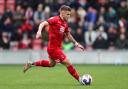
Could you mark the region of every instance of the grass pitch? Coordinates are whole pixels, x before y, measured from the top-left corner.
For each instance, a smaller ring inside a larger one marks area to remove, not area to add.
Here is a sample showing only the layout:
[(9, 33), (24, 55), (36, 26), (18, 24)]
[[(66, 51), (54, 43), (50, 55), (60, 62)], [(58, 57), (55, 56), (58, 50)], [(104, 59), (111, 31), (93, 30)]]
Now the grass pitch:
[(88, 86), (81, 85), (69, 74), (68, 73), (66, 69), (63, 65), (57, 65), (56, 67), (52, 68), (34, 67), (28, 71), (24, 74), (22, 70), (23, 70), (23, 66), (21, 65), (0, 65), (0, 89), (128, 89), (128, 65), (75, 65), (76, 70), (82, 75), (86, 73), (87, 73), (91, 74), (93, 78), (93, 82), (92, 85)]

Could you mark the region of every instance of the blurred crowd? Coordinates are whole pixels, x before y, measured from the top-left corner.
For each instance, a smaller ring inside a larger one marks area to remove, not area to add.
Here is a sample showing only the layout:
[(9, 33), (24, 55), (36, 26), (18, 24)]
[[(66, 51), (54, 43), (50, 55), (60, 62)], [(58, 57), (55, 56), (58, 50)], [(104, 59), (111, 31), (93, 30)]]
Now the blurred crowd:
[[(37, 31), (39, 23), (43, 21), (48, 19), (50, 17), (56, 15), (58, 15), (58, 10), (62, 4), (69, 5), (72, 9), (72, 13), (71, 17), (68, 22), (69, 24), (69, 28), (74, 38), (86, 48), (86, 50), (105, 49), (109, 50), (122, 49), (127, 49), (128, 47), (128, 2), (125, 0), (16, 0), (15, 10), (11, 12), (10, 8), (6, 8), (4, 13), (0, 15), (0, 50), (6, 49), (15, 50), (22, 49), (45, 50), (47, 47), (47, 40), (48, 42), (47, 32), (42, 32), (42, 35), (44, 39), (35, 39), (35, 35)], [(75, 48), (73, 44), (66, 38), (65, 37), (63, 44), (63, 49), (66, 50), (80, 50), (76, 48)]]

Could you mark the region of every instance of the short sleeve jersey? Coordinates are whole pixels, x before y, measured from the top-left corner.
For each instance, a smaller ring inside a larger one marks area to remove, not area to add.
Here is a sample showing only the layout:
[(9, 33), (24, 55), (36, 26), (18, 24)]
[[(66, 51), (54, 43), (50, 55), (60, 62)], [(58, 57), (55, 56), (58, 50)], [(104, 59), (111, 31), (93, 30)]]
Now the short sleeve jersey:
[(55, 49), (58, 48), (62, 48), (62, 42), (64, 38), (64, 34), (65, 32), (69, 32), (68, 27), (68, 26), (67, 22), (62, 20), (60, 17), (61, 16), (55, 16), (50, 18), (46, 21), (49, 23), (49, 31), (48, 29), (49, 35), (49, 39), (48, 48), (54, 49), (53, 48)]

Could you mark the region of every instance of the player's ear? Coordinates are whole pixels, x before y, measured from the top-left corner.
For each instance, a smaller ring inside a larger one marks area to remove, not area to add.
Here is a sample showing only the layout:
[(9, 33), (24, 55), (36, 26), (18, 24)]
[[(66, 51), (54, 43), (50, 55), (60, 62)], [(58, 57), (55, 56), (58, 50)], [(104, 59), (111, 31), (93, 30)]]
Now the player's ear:
[(58, 10), (58, 11), (60, 15), (61, 9)]

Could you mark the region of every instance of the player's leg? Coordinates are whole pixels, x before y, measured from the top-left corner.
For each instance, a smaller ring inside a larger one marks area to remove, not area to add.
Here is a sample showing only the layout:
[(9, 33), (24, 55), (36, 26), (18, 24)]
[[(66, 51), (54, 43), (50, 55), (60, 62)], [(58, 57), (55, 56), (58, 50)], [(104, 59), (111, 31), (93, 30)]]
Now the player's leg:
[(49, 67), (54, 67), (56, 65), (56, 61), (55, 63), (54, 59), (49, 58), (49, 60), (39, 60), (35, 62), (32, 63), (32, 65), (36, 66)]
[(59, 59), (61, 64), (65, 65), (70, 74), (77, 80), (79, 81), (79, 77), (80, 79), (79, 75), (73, 66), (67, 58), (66, 56), (61, 49), (57, 49), (59, 50), (56, 50), (56, 56), (57, 54), (56, 59)]
[(76, 80), (80, 81), (80, 77), (78, 73), (72, 64), (68, 59), (66, 59), (62, 61), (61, 63), (62, 65), (63, 63), (64, 67), (65, 65), (68, 71)]
[(37, 66), (48, 67), (53, 67), (57, 64), (56, 63), (53, 59), (49, 58), (49, 60), (39, 60), (32, 63), (33, 62), (29, 61), (24, 65), (24, 73), (33, 66)]

